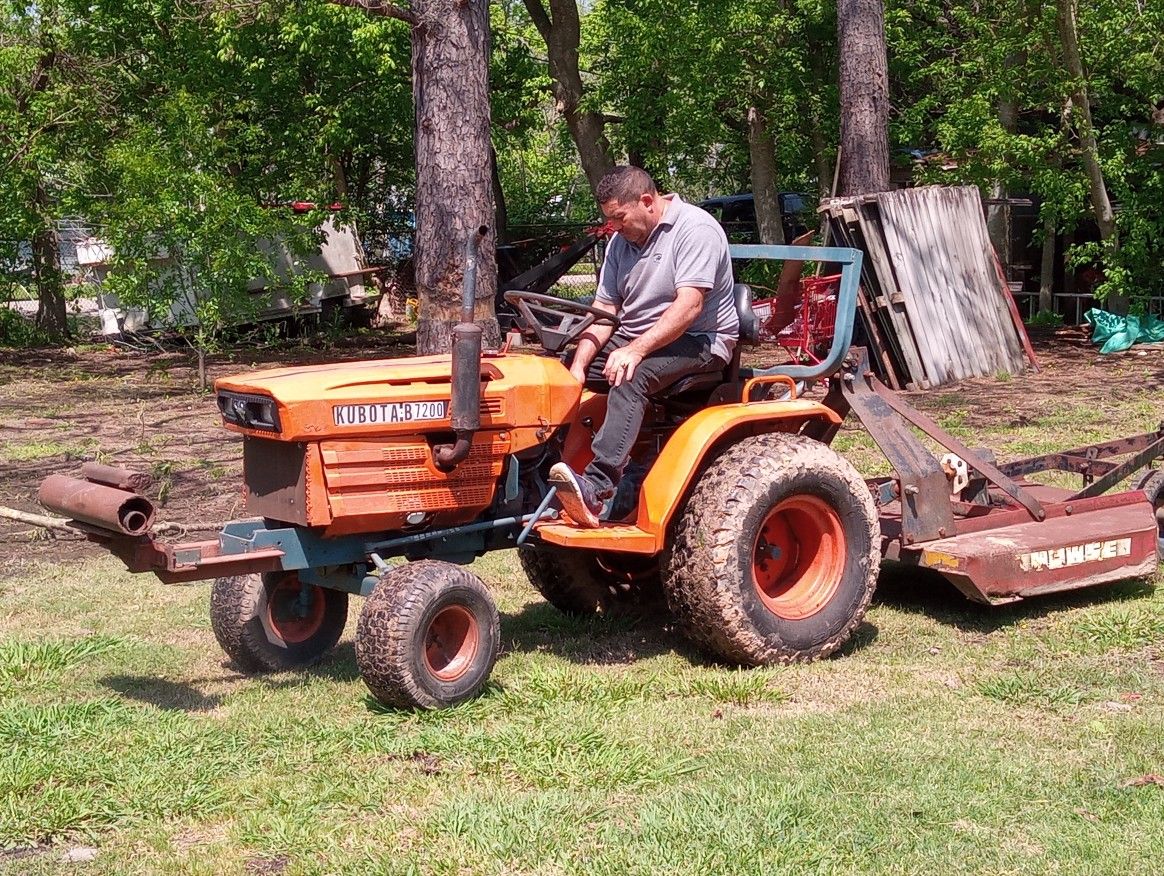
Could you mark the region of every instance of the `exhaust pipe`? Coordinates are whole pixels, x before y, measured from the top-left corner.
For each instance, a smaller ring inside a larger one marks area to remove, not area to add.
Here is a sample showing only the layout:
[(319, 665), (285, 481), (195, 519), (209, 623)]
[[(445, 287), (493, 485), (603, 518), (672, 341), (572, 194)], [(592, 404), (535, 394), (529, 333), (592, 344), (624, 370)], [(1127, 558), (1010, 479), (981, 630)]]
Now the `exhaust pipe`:
[(477, 260), (478, 249), (489, 228), (482, 224), (466, 241), (464, 281), (461, 320), (452, 330), (450, 420), (456, 439), (454, 444), (437, 445), (434, 449), (434, 465), (443, 472), (451, 472), (469, 455), (473, 435), (480, 429), (482, 334), (482, 328), (474, 322)]
[(38, 501), (48, 510), (95, 527), (128, 536), (140, 536), (148, 533), (155, 517), (155, 509), (152, 503), (144, 497), (124, 490), (62, 475), (51, 475), (42, 482), (38, 491)]

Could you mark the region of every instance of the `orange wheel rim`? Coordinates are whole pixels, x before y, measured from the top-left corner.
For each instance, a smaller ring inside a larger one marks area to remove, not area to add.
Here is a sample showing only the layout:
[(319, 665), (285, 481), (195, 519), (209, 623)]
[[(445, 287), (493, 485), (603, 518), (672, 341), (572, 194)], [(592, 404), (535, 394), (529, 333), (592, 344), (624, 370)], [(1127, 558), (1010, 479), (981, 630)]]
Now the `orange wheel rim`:
[(425, 635), (424, 654), (428, 669), (438, 679), (445, 682), (455, 681), (464, 675), (471, 667), (479, 647), (479, 629), (477, 621), (472, 612), (460, 605), (450, 605), (438, 612), (431, 622)]
[(819, 612), (836, 594), (843, 576), (846, 557), (846, 540), (840, 517), (828, 503), (814, 496), (796, 496), (780, 502), (768, 513), (759, 530), (752, 552), (752, 573), (757, 592), (764, 606), (778, 617), (789, 620), (800, 620)]
[(323, 625), (325, 613), (325, 596), (320, 587), (312, 585), (307, 588), (306, 604), (303, 600), (303, 585), (295, 573), (281, 579), (270, 592), (267, 601), (267, 615), (270, 628), (287, 644), (297, 644), (306, 641), (316, 634)]

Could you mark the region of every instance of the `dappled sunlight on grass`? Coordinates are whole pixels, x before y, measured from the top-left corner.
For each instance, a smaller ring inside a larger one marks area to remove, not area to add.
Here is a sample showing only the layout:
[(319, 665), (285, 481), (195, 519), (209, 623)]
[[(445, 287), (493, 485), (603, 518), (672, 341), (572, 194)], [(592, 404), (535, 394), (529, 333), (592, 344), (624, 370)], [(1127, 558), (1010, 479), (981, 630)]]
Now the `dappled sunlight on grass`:
[[(123, 572), (111, 558), (79, 563), (65, 580), (54, 566), (29, 566), (18, 581), (0, 581), (0, 738), (5, 750), (0, 836), (7, 845), (86, 842), (101, 850), (86, 872), (243, 872), (247, 861), (283, 860), (289, 872), (405, 871), (734, 873), (785, 870), (951, 872), (949, 861), (969, 861), (958, 872), (1040, 872), (1047, 861), (1092, 860), (1105, 872), (1149, 872), (1127, 864), (1164, 842), (1157, 787), (1123, 787), (1126, 780), (1161, 769), (1157, 729), (1164, 718), (1164, 588), (1139, 583), (991, 610), (928, 582), (889, 582), (854, 645), (840, 657), (805, 666), (746, 671), (708, 664), (686, 646), (665, 618), (610, 622), (566, 620), (547, 608), (523, 580), (511, 554), (500, 553), (475, 564), (502, 604), (505, 652), (483, 697), (446, 712), (395, 712), (374, 704), (356, 673), (349, 637), (315, 669), (254, 678), (239, 675), (220, 653), (205, 620), (206, 586), (167, 587)], [(54, 872), (56, 852), (19, 859), (24, 873)], [(602, 662), (595, 655), (626, 648), (633, 659)]]

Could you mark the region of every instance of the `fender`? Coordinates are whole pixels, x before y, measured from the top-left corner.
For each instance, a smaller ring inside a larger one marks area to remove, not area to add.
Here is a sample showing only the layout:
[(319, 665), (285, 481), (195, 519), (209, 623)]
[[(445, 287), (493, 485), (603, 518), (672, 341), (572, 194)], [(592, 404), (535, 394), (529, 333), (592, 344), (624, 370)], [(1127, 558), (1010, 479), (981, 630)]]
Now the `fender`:
[(642, 484), (635, 524), (605, 525), (598, 529), (584, 529), (562, 524), (539, 524), (537, 534), (547, 542), (581, 548), (647, 554), (658, 554), (664, 547), (666, 530), (696, 474), (709, 455), (726, 442), (753, 435), (774, 432), (797, 433), (806, 422), (817, 420), (839, 425), (843, 418), (835, 411), (816, 401), (794, 399), (718, 405), (699, 411), (684, 422), (670, 437)]
[(692, 480), (707, 456), (728, 437), (736, 438), (772, 432), (797, 432), (804, 423), (811, 420), (823, 420), (838, 425), (842, 418), (833, 410), (816, 401), (795, 399), (779, 401), (740, 403), (710, 407), (692, 416), (673, 433), (645, 479), (640, 493), (637, 521), (639, 527), (655, 535), (660, 551), (668, 524), (681, 502)]

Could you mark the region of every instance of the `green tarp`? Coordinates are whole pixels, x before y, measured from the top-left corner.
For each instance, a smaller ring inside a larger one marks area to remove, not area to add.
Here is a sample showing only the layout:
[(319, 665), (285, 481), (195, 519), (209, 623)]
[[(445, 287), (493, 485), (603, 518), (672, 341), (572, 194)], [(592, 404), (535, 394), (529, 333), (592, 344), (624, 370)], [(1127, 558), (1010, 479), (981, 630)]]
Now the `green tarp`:
[(1092, 326), (1092, 342), (1101, 346), (1100, 352), (1104, 354), (1126, 350), (1136, 343), (1148, 343), (1164, 341), (1164, 321), (1152, 315), (1137, 315), (1121, 316), (1099, 309), (1092, 308), (1084, 314), (1084, 319)]

